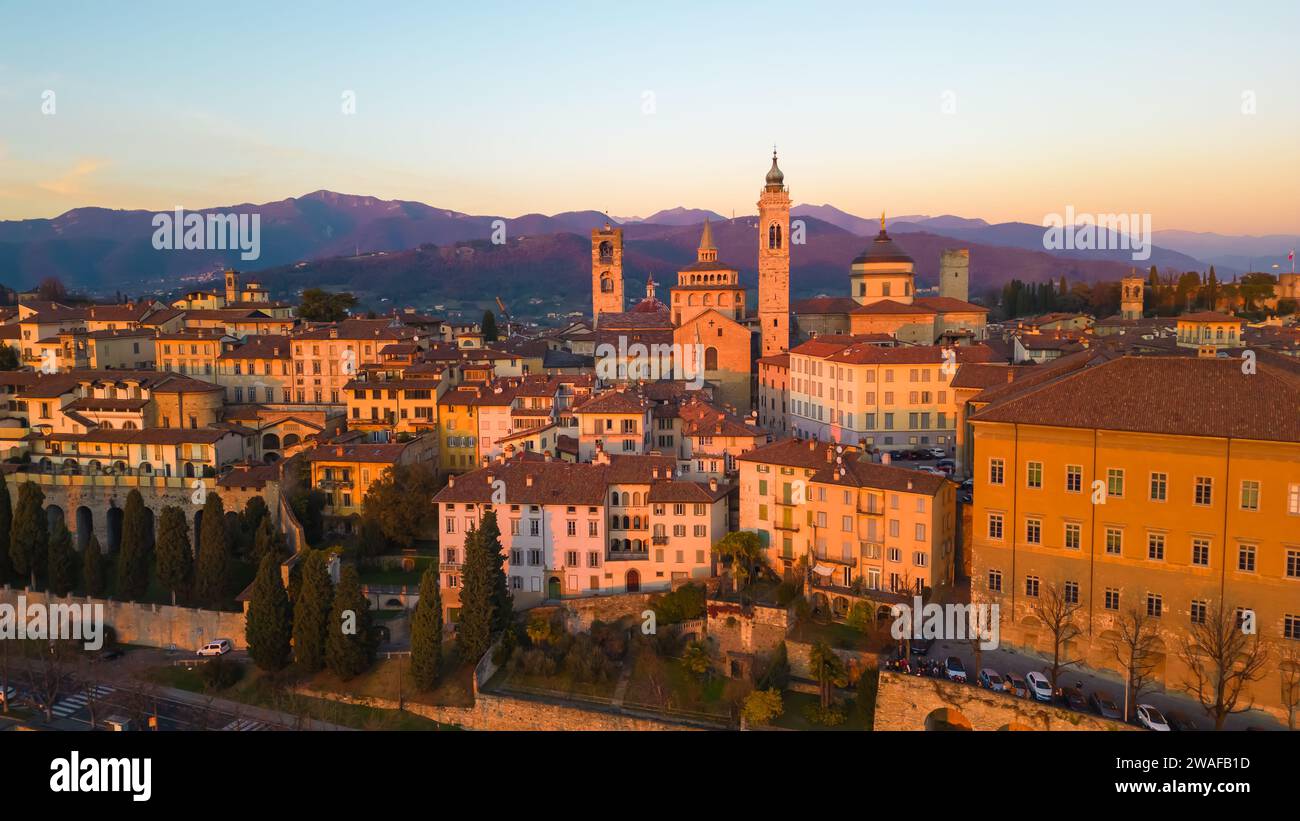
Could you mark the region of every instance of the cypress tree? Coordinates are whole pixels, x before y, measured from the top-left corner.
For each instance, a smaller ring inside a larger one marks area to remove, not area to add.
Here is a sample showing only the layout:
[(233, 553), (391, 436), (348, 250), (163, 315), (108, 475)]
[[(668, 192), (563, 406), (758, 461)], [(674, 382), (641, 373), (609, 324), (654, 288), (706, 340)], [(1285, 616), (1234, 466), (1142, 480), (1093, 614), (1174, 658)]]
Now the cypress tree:
[(226, 601), (229, 583), (230, 559), (224, 508), (220, 495), (209, 491), (203, 508), (194, 586), (195, 599), (200, 606), (217, 607)]
[(288, 548), (284, 537), (271, 521), (269, 516), (261, 519), (254, 538), (253, 556), (254, 560), (260, 563), (261, 559), (268, 554), (274, 557), (277, 562), (282, 561), (287, 558)]
[(82, 578), (83, 588), (87, 596), (96, 597), (102, 596), (105, 591), (104, 566), (101, 547), (96, 536), (92, 532), (82, 556)]
[(13, 513), (11, 500), (7, 481), (0, 475), (0, 585), (11, 583), (16, 580), (17, 575), (14, 571), (10, 554), (10, 532), (12, 527)]
[(269, 672), (278, 672), (286, 666), (290, 658), (290, 642), (292, 630), (289, 600), (280, 578), (279, 564), (272, 556), (268, 555), (262, 559), (254, 584), (246, 624), (246, 638), (251, 658), (258, 667)]
[(329, 617), (326, 650), (326, 662), (331, 672), (346, 681), (366, 671), (373, 664), (375, 648), (368, 600), (362, 592), (358, 572), (354, 566), (349, 565), (342, 570)]
[(10, 555), (15, 574), (27, 577), (32, 588), (36, 587), (37, 576), (44, 573), (48, 542), (48, 529), (43, 505), (44, 494), (35, 483), (28, 481), (20, 485), (17, 504), (14, 511), (10, 539)]
[(121, 544), (117, 564), (117, 596), (122, 599), (141, 600), (148, 591), (150, 558), (149, 549), (152, 539), (148, 531), (149, 526), (142, 497), (137, 489), (132, 489), (127, 497), (123, 518)]
[(193, 553), (189, 538), (188, 527), (184, 511), (175, 505), (163, 508), (159, 518), (157, 542), (155, 549), (156, 573), (161, 585), (171, 593), (173, 606), (179, 597), (188, 599), (193, 575)]
[(47, 589), (55, 595), (63, 596), (72, 591), (76, 584), (76, 559), (72, 549), (71, 535), (61, 517), (56, 521), (49, 543), (48, 572)]
[(508, 587), (508, 581), (505, 571), (505, 558), (500, 540), (500, 533), (495, 510), (490, 510), (485, 513), (479, 528), (481, 538), (488, 553), (492, 560), (493, 576), (493, 611), (492, 630), (494, 634), (508, 628), (513, 620), (513, 602)]
[(293, 641), (295, 661), (304, 672), (313, 673), (323, 668), (325, 660), (326, 629), (333, 600), (333, 587), (329, 575), (324, 552), (309, 550), (301, 564), (301, 579), (294, 604)]
[(434, 561), (424, 572), (421, 578), (418, 601), (412, 618), (411, 629), (411, 665), (413, 678), (418, 689), (427, 691), (432, 689), (436, 683), (441, 662), (443, 623), (439, 582), (440, 576), (438, 566)]
[(457, 624), (457, 639), (462, 660), (475, 665), (490, 647), (493, 625), (495, 621), (495, 605), (494, 562), (480, 530), (476, 526), (466, 534), (464, 547), (465, 555), (461, 573), (460, 618)]

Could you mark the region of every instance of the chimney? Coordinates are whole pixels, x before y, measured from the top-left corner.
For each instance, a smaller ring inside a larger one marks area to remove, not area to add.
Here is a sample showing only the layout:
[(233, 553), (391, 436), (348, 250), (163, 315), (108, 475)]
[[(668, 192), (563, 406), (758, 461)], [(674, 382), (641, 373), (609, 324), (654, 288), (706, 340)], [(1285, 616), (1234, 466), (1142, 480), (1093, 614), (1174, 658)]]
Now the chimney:
[(881, 465), (890, 465), (892, 461), (892, 454), (888, 451), (882, 451), (881, 456)]
[(652, 478), (656, 480), (659, 479), (659, 468), (656, 466), (652, 468)]
[(709, 485), (710, 491), (716, 492), (718, 488), (718, 482), (716, 477), (711, 477), (709, 481)]
[(910, 492), (913, 488), (913, 483), (911, 479), (909, 478), (907, 482), (907, 488)]
[(1008, 366), (1006, 374), (1006, 380), (1009, 385), (1014, 379), (1014, 369)]
[(448, 476), (448, 487), (454, 487), (455, 482), (455, 478), (456, 478), (454, 474)]
[(810, 452), (815, 451), (816, 447), (816, 440), (811, 438), (808, 442), (808, 448)]
[(490, 472), (486, 474), (486, 483), (491, 486), (494, 482), (494, 478), (495, 478), (493, 473)]
[(534, 478), (532, 474), (526, 474), (525, 479), (525, 483), (526, 487), (532, 487), (534, 482)]
[(833, 446), (828, 445), (826, 452), (826, 461), (829, 463), (834, 462), (835, 458)]

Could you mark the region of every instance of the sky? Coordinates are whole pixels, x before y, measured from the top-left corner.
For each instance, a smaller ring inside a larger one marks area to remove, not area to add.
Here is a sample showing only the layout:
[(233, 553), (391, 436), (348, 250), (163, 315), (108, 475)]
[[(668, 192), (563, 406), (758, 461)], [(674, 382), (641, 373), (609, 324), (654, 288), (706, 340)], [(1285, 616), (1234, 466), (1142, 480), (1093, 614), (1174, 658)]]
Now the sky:
[(1300, 234), (1300, 78), (1296, 57), (1300, 2), (1061, 3), (679, 2), (415, 2), (29, 3), (0, 0), (0, 219), (51, 217), (80, 206), (161, 210), (272, 201), (321, 189), (417, 201), (468, 213), (510, 216), (590, 209), (628, 217), (680, 205), (751, 214), (775, 144), (795, 203), (829, 203), (858, 214), (945, 214), (1040, 223), (1050, 213), (1150, 213), (1154, 229)]

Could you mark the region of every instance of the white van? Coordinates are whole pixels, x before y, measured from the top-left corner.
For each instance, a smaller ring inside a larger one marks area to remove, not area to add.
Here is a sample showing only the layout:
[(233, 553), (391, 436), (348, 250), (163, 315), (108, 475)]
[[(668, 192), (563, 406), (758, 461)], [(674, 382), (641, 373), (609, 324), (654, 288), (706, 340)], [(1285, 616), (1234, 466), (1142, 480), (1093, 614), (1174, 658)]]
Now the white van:
[(197, 651), (197, 656), (220, 656), (229, 652), (234, 648), (230, 639), (222, 638), (209, 642)]

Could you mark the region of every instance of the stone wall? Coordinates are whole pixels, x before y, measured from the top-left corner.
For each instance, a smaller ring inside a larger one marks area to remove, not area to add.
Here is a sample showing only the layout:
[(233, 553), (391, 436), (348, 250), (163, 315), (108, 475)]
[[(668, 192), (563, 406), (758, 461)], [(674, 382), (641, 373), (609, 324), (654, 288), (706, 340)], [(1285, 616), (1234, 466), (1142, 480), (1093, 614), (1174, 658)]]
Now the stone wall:
[[(811, 681), (815, 679), (811, 669), (810, 655), (813, 645), (809, 643), (787, 640), (787, 648), (788, 660), (792, 677)], [(832, 647), (833, 652), (843, 661), (851, 681), (856, 681), (862, 670), (877, 666), (877, 656), (872, 653)]]
[(613, 595), (562, 600), (562, 606), (566, 612), (566, 622), (569, 632), (589, 632), (594, 621), (610, 623), (629, 616), (639, 621), (643, 612), (650, 608), (651, 593), (626, 593)]
[(729, 660), (735, 660), (737, 656), (750, 656), (754, 659), (762, 659), (771, 655), (785, 638), (793, 618), (788, 609), (762, 605), (747, 605), (710, 599), (706, 604), (705, 631), (717, 654), (718, 663), (723, 665), (724, 673), (731, 675)]
[[(207, 642), (219, 638), (228, 638), (238, 650), (245, 647), (245, 618), (242, 612), (216, 611), (71, 596), (62, 598), (55, 596), (53, 602), (103, 605), (105, 624), (113, 628), (119, 642), (163, 648), (174, 647), (184, 650), (196, 650)], [(27, 593), (25, 589), (14, 589), (7, 586), (0, 587), (0, 602), (16, 606), (18, 595), (26, 595), (28, 605), (48, 601), (44, 593)]]
[(933, 730), (936, 720), (959, 724), (968, 723), (974, 730), (1122, 730), (1135, 729), (1122, 723), (1067, 709), (992, 691), (971, 685), (954, 683), (939, 679), (905, 675), (883, 670), (879, 677), (873, 730), (926, 730), (928, 719)]
[[(449, 707), (406, 702), (402, 708), (408, 712), (431, 720), (472, 730), (543, 731), (643, 731), (692, 730), (700, 728), (651, 718), (585, 708), (538, 699), (523, 698), (493, 693), (477, 693), (474, 707)], [(302, 695), (391, 710), (398, 708), (397, 702), (388, 699), (356, 698), (342, 694), (300, 689)]]

